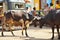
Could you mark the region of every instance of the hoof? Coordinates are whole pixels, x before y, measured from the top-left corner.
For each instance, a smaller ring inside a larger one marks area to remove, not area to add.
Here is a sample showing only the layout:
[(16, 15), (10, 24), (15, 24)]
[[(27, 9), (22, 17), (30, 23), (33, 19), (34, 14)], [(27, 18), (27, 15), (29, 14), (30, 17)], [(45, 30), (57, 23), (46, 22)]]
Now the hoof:
[(25, 35), (23, 33), (22, 31), (22, 35)]
[(2, 36), (5, 36), (3, 34), (2, 32)]
[(13, 36), (15, 36), (14, 34)]
[(4, 36), (3, 33), (2, 36)]
[(57, 38), (60, 39), (60, 37)]
[(50, 39), (53, 40), (55, 38), (53, 37)]
[(27, 34), (26, 37), (29, 37)]
[(22, 35), (23, 35), (23, 34), (22, 33)]
[(42, 26), (39, 27), (42, 29)]
[(34, 27), (37, 27), (37, 25), (34, 25)]

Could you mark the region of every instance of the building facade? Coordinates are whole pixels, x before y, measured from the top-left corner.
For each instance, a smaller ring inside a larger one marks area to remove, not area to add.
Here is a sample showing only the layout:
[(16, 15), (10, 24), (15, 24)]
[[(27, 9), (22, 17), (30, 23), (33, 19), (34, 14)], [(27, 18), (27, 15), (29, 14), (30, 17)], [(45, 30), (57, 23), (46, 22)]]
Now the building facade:
[[(59, 1), (60, 3), (60, 0), (34, 0), (34, 5), (38, 11), (39, 10), (44, 9), (45, 4), (48, 4), (50, 8), (50, 3), (53, 3), (56, 7), (55, 3), (56, 5), (56, 1)], [(59, 3), (59, 5), (60, 5), (60, 4)]]
[(4, 8), (4, 1), (2, 0), (0, 0), (0, 13), (4, 13), (1, 11), (5, 11), (3, 10)]
[(32, 10), (34, 6), (34, 0), (25, 0), (26, 7), (31, 7)]
[(49, 4), (50, 7), (50, 3), (53, 1), (51, 0), (25, 0), (27, 4), (27, 1), (29, 4), (29, 1), (33, 9), (33, 7), (36, 7), (36, 11), (37, 10), (43, 9), (45, 4)]
[(25, 3), (24, 0), (7, 0), (8, 10), (17, 10), (22, 9), (22, 11), (25, 7)]
[(41, 6), (40, 7), (41, 3), (40, 5), (40, 0), (34, 0), (34, 7), (36, 7), (36, 10), (39, 10)]
[[(18, 10), (22, 9), (22, 10), (26, 8), (24, 7), (32, 7), (30, 8), (36, 7), (36, 11), (37, 10), (43, 9), (45, 4), (49, 4), (50, 6), (51, 1), (54, 5), (55, 4), (55, 0), (0, 0), (0, 5), (3, 5), (3, 9), (4, 11), (9, 10)], [(58, 0), (56, 0), (56, 1), (57, 1)]]

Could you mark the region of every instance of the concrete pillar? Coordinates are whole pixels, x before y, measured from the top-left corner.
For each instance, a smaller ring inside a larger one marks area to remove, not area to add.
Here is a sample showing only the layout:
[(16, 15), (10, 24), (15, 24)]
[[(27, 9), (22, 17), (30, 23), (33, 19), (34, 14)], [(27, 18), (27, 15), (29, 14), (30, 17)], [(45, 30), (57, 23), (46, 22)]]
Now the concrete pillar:
[(6, 12), (7, 10), (7, 0), (4, 0), (3, 3), (3, 12)]
[(5, 11), (5, 6), (3, 1), (3, 14)]

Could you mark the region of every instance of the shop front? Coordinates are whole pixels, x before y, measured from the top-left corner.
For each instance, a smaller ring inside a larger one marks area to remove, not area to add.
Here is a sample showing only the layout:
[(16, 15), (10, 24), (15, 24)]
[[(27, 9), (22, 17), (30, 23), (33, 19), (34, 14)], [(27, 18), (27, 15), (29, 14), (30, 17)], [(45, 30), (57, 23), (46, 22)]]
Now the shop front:
[(40, 10), (40, 0), (34, 0), (34, 5), (36, 8), (36, 10)]
[(21, 8), (21, 10), (25, 9), (25, 4), (24, 0), (7, 0), (8, 6), (8, 10), (20, 10)]

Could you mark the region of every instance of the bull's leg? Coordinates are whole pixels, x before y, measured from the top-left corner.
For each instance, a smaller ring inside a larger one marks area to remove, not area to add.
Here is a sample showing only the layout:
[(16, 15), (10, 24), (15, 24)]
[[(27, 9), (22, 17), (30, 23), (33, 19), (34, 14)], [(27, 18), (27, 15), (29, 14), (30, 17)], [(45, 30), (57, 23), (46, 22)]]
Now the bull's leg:
[(27, 27), (25, 27), (25, 33), (26, 37), (29, 37), (27, 33)]
[(3, 33), (5, 24), (5, 20), (6, 19), (2, 18), (2, 36), (4, 36)]
[(22, 31), (22, 35), (24, 35), (23, 32), (23, 28)]
[(12, 30), (11, 29), (11, 25), (9, 25), (9, 29), (11, 32), (13, 36), (15, 36)]
[(52, 27), (52, 38), (50, 39), (54, 39), (54, 27)]
[(19, 21), (22, 25), (22, 35), (25, 35), (23, 34), (24, 28), (24, 20), (22, 19)]
[(2, 25), (2, 36), (4, 36), (3, 33), (4, 29), (4, 25)]
[(24, 23), (22, 23), (22, 35), (25, 35), (23, 34), (24, 28)]
[(28, 36), (27, 31), (27, 27), (29, 27), (29, 22), (28, 19), (25, 23), (25, 34), (27, 38)]
[(13, 32), (13, 31), (10, 30), (13, 36), (15, 36)]
[(34, 27), (38, 27), (37, 26), (36, 22), (38, 21), (34, 20), (33, 23)]
[(42, 28), (43, 24), (40, 24), (39, 27)]
[(60, 39), (59, 30), (59, 26), (58, 25), (56, 26), (58, 35), (58, 39)]

